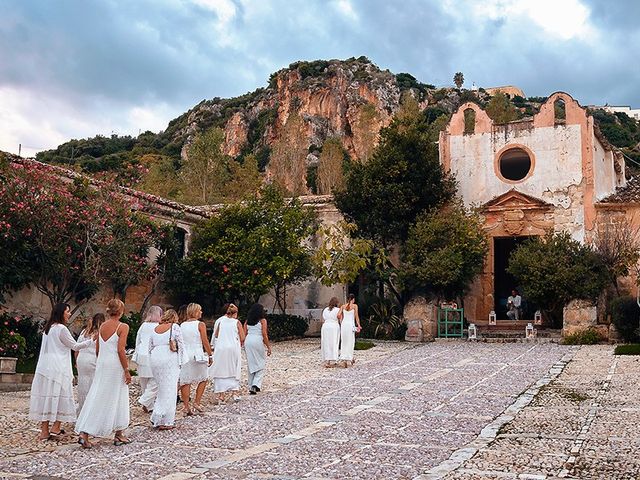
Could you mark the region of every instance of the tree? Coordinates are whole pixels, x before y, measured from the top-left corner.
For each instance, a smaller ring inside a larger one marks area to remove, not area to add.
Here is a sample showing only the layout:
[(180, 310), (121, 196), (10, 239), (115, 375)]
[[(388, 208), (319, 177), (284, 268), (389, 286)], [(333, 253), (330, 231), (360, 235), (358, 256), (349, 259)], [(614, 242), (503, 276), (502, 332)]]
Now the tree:
[(481, 272), (488, 252), (488, 242), (478, 215), (469, 212), (459, 203), (454, 203), (439, 211), (435, 211), (421, 215), (410, 230), (408, 239), (403, 248), (402, 255), (403, 260), (401, 278), (406, 288), (412, 291), (430, 296), (437, 296), (451, 299), (462, 296), (476, 275)]
[(361, 272), (372, 265), (372, 261), (375, 262), (374, 253), (374, 245), (371, 240), (355, 237), (357, 225), (342, 221), (332, 225), (321, 226), (316, 233), (316, 238), (320, 240), (312, 255), (313, 275), (324, 285), (329, 286), (339, 283), (347, 284), (354, 281)]
[(361, 105), (358, 109), (358, 118), (356, 122), (356, 126), (361, 142), (361, 150), (359, 156), (356, 160), (366, 164), (369, 159), (376, 146), (376, 143), (378, 139), (378, 127), (379, 115), (377, 109), (373, 104), (366, 102)]
[(462, 72), (456, 72), (454, 75), (453, 79), (454, 83), (458, 89), (462, 88), (462, 87), (464, 83), (464, 76)]
[(455, 191), (455, 182), (443, 169), (439, 161), (437, 146), (431, 140), (429, 125), (421, 114), (416, 117), (408, 116), (402, 119), (395, 118), (389, 127), (382, 130), (379, 144), (368, 164), (354, 164), (347, 177), (348, 189), (338, 190), (334, 193), (336, 204), (346, 217), (357, 225), (359, 235), (376, 241), (385, 247), (406, 239), (409, 228), (419, 214), (437, 207), (451, 199)]
[(608, 281), (606, 268), (601, 259), (591, 246), (581, 244), (565, 232), (554, 234), (550, 232), (543, 237), (534, 237), (521, 244), (511, 255), (507, 271), (516, 277), (523, 290), (524, 296), (539, 306), (543, 313), (550, 318), (552, 325), (561, 325), (563, 308), (570, 300), (579, 299), (595, 301), (604, 289)]
[(519, 116), (518, 111), (514, 105), (512, 104), (507, 95), (501, 92), (498, 92), (493, 95), (487, 104), (485, 110), (487, 114), (495, 123), (502, 124), (516, 120)]
[[(214, 297), (218, 301), (238, 301), (242, 303), (253, 302), (273, 288), (282, 294), (286, 285), (299, 281), (309, 274), (311, 267), (310, 259), (311, 247), (304, 242), (315, 230), (315, 212), (306, 208), (296, 199), (286, 199), (276, 187), (268, 186), (261, 190), (260, 194), (245, 203), (226, 206), (219, 215), (198, 226), (195, 230), (190, 255), (181, 261), (169, 281), (170, 286), (174, 292), (195, 297)], [(277, 302), (283, 311), (287, 305), (282, 297), (278, 294)]]
[(304, 122), (298, 113), (294, 111), (289, 116), (278, 139), (273, 146), (268, 167), (274, 182), (281, 188), (293, 195), (303, 195), (307, 193), (305, 177), (306, 171), (306, 158), (308, 151), (308, 141), (304, 132)]
[(331, 194), (334, 188), (344, 188), (344, 174), (345, 152), (341, 142), (339, 138), (330, 138), (325, 141), (319, 161), (317, 175), (317, 193), (321, 195)]
[(638, 240), (639, 228), (633, 228), (629, 223), (623, 222), (612, 224), (604, 224), (598, 231), (594, 243), (595, 250), (600, 256), (607, 271), (610, 284), (615, 291), (617, 296), (621, 294), (618, 281), (619, 277), (625, 277), (629, 275), (633, 267), (637, 264), (640, 259), (640, 243)]
[(224, 142), (224, 131), (220, 128), (212, 128), (198, 135), (188, 150), (188, 154), (181, 168), (180, 173), (184, 186), (181, 192), (183, 198), (192, 203), (207, 204), (220, 203), (225, 197), (225, 188), (231, 179), (230, 164), (233, 160), (222, 153), (222, 146)]
[(31, 284), (49, 298), (52, 306), (58, 302), (75, 303), (74, 311), (93, 296), (102, 284), (107, 283), (121, 291), (129, 285), (138, 283), (151, 274), (152, 264), (147, 263), (147, 253), (153, 242), (150, 233), (154, 227), (149, 221), (132, 212), (133, 205), (106, 185), (95, 189), (82, 179), (69, 182), (28, 162), (24, 165), (14, 164), (3, 169), (0, 179), (0, 247), (5, 254), (0, 259), (0, 292), (14, 291)]
[(160, 155), (146, 154), (141, 159), (141, 163), (146, 166), (148, 170), (142, 179), (142, 181), (138, 188), (149, 193), (165, 198), (177, 198), (179, 195), (180, 184), (176, 166), (174, 160), (168, 157)]

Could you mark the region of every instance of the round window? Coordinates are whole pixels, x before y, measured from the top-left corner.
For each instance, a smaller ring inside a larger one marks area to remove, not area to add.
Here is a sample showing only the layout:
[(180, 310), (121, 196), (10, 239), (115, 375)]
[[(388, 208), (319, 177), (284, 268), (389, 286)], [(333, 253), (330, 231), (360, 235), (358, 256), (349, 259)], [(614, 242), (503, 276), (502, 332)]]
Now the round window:
[(531, 169), (532, 163), (530, 156), (524, 149), (516, 147), (503, 152), (499, 159), (499, 169), (502, 176), (507, 180), (516, 181), (522, 180), (527, 176)]

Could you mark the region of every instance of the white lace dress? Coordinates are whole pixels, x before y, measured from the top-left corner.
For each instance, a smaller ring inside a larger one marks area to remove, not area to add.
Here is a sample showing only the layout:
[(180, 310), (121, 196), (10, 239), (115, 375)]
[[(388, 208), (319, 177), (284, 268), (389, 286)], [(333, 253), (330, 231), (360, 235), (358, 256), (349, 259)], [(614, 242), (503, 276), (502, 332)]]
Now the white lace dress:
[(347, 310), (343, 309), (343, 317), (340, 328), (341, 332), (341, 337), (340, 360), (349, 361), (353, 360), (355, 343), (355, 309)]
[(328, 306), (322, 311), (323, 324), (321, 330), (321, 351), (323, 361), (337, 361), (338, 357), (340, 337), (340, 325), (338, 319), (339, 308), (334, 306), (331, 310)]
[(180, 385), (195, 384), (208, 380), (208, 356), (204, 350), (199, 329), (200, 321), (194, 320), (190, 320), (182, 323), (180, 327), (185, 348), (185, 353), (184, 357), (186, 361), (181, 367), (180, 372)]
[[(164, 426), (173, 426), (175, 422), (178, 382), (180, 374), (180, 366), (184, 363), (183, 358), (185, 351), (181, 330), (178, 325), (173, 324), (170, 329), (163, 333), (157, 333), (155, 329), (149, 340), (150, 363), (153, 374), (158, 386), (158, 390), (150, 420), (155, 427)], [(169, 347), (170, 337), (177, 342), (178, 352), (172, 352)]]
[(82, 409), (78, 417), (75, 429), (77, 433), (85, 433), (97, 437), (110, 437), (117, 431), (127, 429), (130, 420), (129, 399), (129, 389), (125, 381), (124, 371), (118, 355), (118, 344), (120, 325), (106, 341), (98, 334), (99, 350), (94, 379)]
[(76, 362), (78, 376), (77, 385), (77, 395), (78, 405), (77, 409), (78, 415), (82, 408), (91, 386), (95, 372), (97, 359), (96, 350), (96, 341), (90, 336), (85, 336), (85, 331), (83, 330), (78, 337), (78, 341), (91, 341), (90, 346), (79, 351)]
[(74, 422), (76, 418), (76, 406), (73, 395), (73, 376), (70, 351), (88, 348), (91, 344), (91, 341), (76, 342), (67, 327), (61, 324), (53, 324), (48, 333), (43, 334), (40, 352), (31, 390), (30, 401), (29, 419), (37, 422), (50, 421)]
[(215, 393), (220, 393), (228, 391), (237, 390), (240, 388), (241, 369), (241, 348), (238, 330), (238, 319), (227, 317), (222, 317), (218, 324), (218, 336), (215, 340), (214, 361), (212, 368), (212, 374), (214, 381), (214, 389)]

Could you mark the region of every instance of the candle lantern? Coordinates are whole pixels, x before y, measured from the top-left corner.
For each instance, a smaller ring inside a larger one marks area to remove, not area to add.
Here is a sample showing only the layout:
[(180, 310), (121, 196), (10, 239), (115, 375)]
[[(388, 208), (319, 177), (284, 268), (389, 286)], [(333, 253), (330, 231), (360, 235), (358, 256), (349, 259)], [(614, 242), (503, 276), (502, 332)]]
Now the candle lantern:
[(534, 315), (534, 324), (537, 325), (542, 325), (542, 315), (540, 310), (537, 310)]
[(489, 315), (489, 325), (496, 325), (496, 319), (497, 319), (495, 311), (492, 310)]
[(525, 337), (528, 338), (534, 338), (535, 336), (535, 330), (532, 323), (528, 323), (525, 329)]
[(477, 338), (477, 328), (475, 324), (474, 323), (470, 323), (468, 329), (468, 339), (471, 340), (476, 340)]

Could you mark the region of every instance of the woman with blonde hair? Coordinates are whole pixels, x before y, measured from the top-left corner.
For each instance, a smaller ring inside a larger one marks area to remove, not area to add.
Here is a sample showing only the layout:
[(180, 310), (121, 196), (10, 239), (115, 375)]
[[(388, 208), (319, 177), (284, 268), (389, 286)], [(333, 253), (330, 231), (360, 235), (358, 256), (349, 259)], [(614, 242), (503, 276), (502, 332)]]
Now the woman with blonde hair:
[(136, 345), (134, 354), (132, 358), (137, 363), (137, 371), (141, 392), (138, 402), (146, 413), (152, 412), (158, 388), (151, 369), (149, 355), (149, 341), (154, 330), (160, 321), (163, 311), (161, 307), (155, 305), (150, 307), (145, 316), (144, 322), (139, 328), (136, 337)]
[(180, 367), (183, 363), (185, 348), (180, 327), (177, 325), (178, 315), (175, 310), (169, 309), (162, 315), (160, 323), (154, 329), (149, 341), (150, 363), (153, 374), (158, 386), (158, 391), (151, 419), (153, 426), (161, 430), (168, 430), (174, 428)]
[(90, 347), (83, 349), (76, 353), (77, 379), (78, 413), (80, 412), (92, 384), (95, 372), (97, 359), (96, 350), (96, 345), (99, 328), (105, 322), (105, 316), (101, 313), (97, 313), (87, 321), (86, 326), (78, 337), (78, 341), (82, 341), (91, 340)]
[[(238, 309), (234, 304), (230, 304), (227, 309), (226, 315), (221, 318), (214, 331), (215, 343), (212, 373), (214, 384), (214, 390), (218, 397), (218, 402), (226, 400), (228, 391), (232, 395), (240, 389), (241, 367), (241, 348), (244, 342), (244, 332), (241, 324), (238, 320)], [(233, 395), (233, 400), (238, 401), (239, 397)]]
[(78, 418), (75, 429), (80, 435), (79, 442), (83, 448), (92, 448), (88, 435), (96, 437), (108, 437), (114, 434), (114, 445), (118, 446), (131, 443), (124, 435), (124, 430), (128, 427), (130, 419), (129, 402), (129, 390), (128, 386), (131, 382), (131, 376), (125, 350), (129, 326), (120, 321), (124, 311), (124, 303), (118, 299), (113, 299), (108, 302), (106, 310), (108, 318), (99, 329), (96, 347), (97, 358), (95, 376), (83, 407)]
[(208, 368), (212, 363), (212, 349), (207, 337), (205, 323), (199, 320), (202, 316), (202, 307), (196, 303), (190, 303), (186, 309), (186, 320), (181, 323), (180, 327), (185, 347), (185, 359), (186, 363), (182, 365), (180, 372), (180, 392), (186, 416), (192, 414), (189, 403), (191, 385), (197, 382), (196, 393), (193, 408), (199, 412), (203, 412), (201, 401), (208, 381)]
[(361, 327), (358, 312), (358, 306), (355, 302), (355, 295), (349, 294), (347, 303), (341, 307), (340, 313), (342, 317), (340, 331), (341, 339), (340, 360), (346, 369), (349, 364), (353, 365), (355, 362), (354, 356), (355, 338), (355, 334), (361, 331)]
[(340, 323), (338, 315), (340, 311), (338, 298), (332, 297), (327, 307), (323, 310), (322, 315), (323, 322), (321, 330), (321, 352), (324, 366), (328, 368), (336, 365), (338, 359), (338, 355), (340, 339)]
[[(88, 348), (92, 343), (91, 339), (80, 342), (76, 342), (66, 326), (71, 315), (69, 304), (60, 303), (54, 306), (49, 319), (45, 324), (40, 351), (31, 390), (30, 399), (29, 420), (40, 422), (41, 431), (39, 439), (46, 440), (53, 436), (57, 436), (65, 432), (61, 428), (61, 422), (74, 422), (76, 418), (76, 407), (73, 396), (73, 375), (70, 352)], [(50, 431), (50, 422), (54, 423)]]

